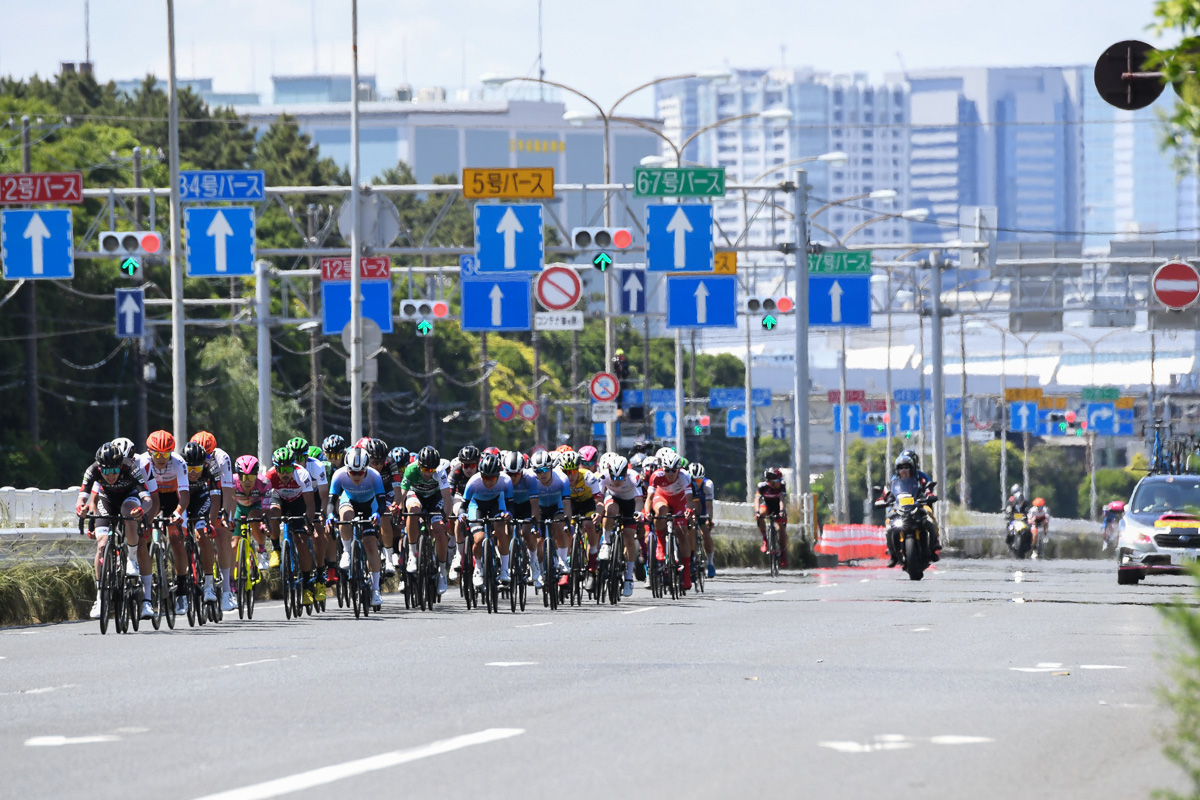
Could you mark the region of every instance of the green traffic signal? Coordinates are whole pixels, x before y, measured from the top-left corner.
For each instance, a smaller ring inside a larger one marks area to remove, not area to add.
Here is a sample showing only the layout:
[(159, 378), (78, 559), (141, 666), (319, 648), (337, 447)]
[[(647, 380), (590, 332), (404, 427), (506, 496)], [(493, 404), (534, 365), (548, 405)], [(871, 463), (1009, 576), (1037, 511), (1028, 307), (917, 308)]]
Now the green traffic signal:
[(695, 435), (700, 435), (702, 432), (702, 426), (698, 425), (694, 426), (693, 431)]
[(763, 327), (769, 331), (773, 329), (778, 323), (776, 319), (772, 315), (768, 315), (762, 319), (762, 323)]
[(595, 256), (592, 263), (597, 268), (604, 272), (612, 263), (612, 258), (606, 253), (602, 252)]
[(427, 336), (433, 331), (433, 326), (428, 320), (422, 320), (416, 324), (417, 333), (421, 336)]
[(123, 273), (130, 277), (134, 276), (140, 268), (140, 264), (136, 258), (128, 257), (121, 263), (120, 268)]

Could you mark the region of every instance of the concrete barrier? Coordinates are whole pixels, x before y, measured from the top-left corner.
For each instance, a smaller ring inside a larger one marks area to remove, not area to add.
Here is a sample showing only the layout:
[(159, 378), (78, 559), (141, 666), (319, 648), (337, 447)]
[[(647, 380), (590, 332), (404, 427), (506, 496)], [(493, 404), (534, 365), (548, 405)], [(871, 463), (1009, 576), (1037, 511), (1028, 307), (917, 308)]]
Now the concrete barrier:
[(44, 490), (33, 487), (18, 489), (11, 487), (0, 487), (0, 527), (40, 527), (69, 526), (74, 524), (76, 519), (74, 508), (78, 493), (78, 489), (60, 489)]

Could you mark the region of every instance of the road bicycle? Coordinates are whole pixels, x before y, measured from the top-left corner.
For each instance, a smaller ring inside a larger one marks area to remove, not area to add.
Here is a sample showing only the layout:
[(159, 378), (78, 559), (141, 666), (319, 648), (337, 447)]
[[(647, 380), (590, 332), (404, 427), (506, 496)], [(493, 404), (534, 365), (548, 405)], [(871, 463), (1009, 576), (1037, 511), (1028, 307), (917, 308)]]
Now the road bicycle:
[(516, 613), (518, 608), (523, 612), (526, 608), (527, 587), (532, 575), (532, 569), (526, 544), (521, 532), (523, 527), (531, 523), (530, 519), (512, 520), (513, 534), (510, 543), (510, 562), (509, 566), (510, 578), (508, 592), (511, 613)]
[(539, 557), (541, 561), (543, 576), (542, 598), (544, 607), (553, 610), (557, 610), (560, 598), (558, 562), (555, 544), (552, 532), (552, 520), (542, 516), (534, 523), (540, 542)]
[(779, 573), (781, 560), (781, 553), (779, 539), (778, 522), (782, 517), (782, 511), (766, 515), (767, 521), (767, 553), (768, 565), (771, 577), (777, 577)]
[[(292, 516), (280, 518), (280, 556), (279, 563), (281, 587), (286, 619), (299, 618), (303, 612), (304, 574), (300, 567), (298, 551), (293, 534), (293, 524), (299, 532), (306, 530), (307, 516)], [(312, 614), (311, 605), (307, 613)]]
[(568, 528), (570, 536), (569, 542), (568, 581), (566, 588), (569, 602), (571, 606), (581, 606), (583, 602), (583, 590), (587, 575), (587, 550), (583, 527), (583, 521), (587, 518), (582, 515), (576, 515), (571, 518)]
[(365, 534), (376, 535), (373, 521), (369, 518), (357, 517), (349, 521), (351, 531), (349, 567), (347, 573), (347, 590), (355, 618), (367, 617), (373, 608), (372, 599), (373, 586), (369, 572), (363, 538)]
[[(406, 608), (417, 608), (421, 610), (432, 610), (435, 603), (440, 602), (440, 598), (437, 592), (438, 578), (438, 567), (432, 533), (432, 518), (428, 511), (405, 512), (396, 516), (407, 519), (414, 517), (418, 518), (418, 538), (416, 543), (417, 561), (417, 573), (404, 575), (404, 591)], [(400, 557), (401, 564), (406, 567), (410, 545), (406, 534)]]
[(100, 628), (102, 635), (106, 635), (111, 617), (116, 633), (126, 633), (132, 620), (135, 632), (140, 619), (141, 581), (138, 575), (135, 588), (133, 580), (126, 573), (128, 556), (125, 541), (124, 521), (140, 521), (133, 517), (92, 515), (87, 514), (79, 516), (79, 530), (81, 535), (86, 535), (85, 531), (94, 532), (96, 520), (108, 522), (110, 532), (101, 553), (98, 574), (98, 598), (100, 602)]
[(237, 521), (234, 532), (234, 560), (231, 573), (231, 581), (236, 598), (239, 618), (252, 619), (255, 605), (255, 588), (261, 581), (262, 577), (259, 569), (256, 549), (250, 533), (250, 519), (242, 516)]

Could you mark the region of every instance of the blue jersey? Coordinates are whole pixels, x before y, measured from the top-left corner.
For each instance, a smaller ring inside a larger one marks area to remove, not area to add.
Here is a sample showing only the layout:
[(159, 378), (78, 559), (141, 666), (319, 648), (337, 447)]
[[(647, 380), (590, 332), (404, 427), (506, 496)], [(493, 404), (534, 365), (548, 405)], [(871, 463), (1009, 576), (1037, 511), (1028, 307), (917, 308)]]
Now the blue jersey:
[(513, 484), (507, 475), (499, 475), (491, 488), (486, 487), (483, 482), (483, 476), (477, 473), (468, 480), (464, 489), (463, 500), (468, 508), (468, 518), (475, 521), (479, 502), (498, 502), (498, 510), (502, 512), (507, 510), (513, 499)]
[(373, 513), (379, 513), (380, 506), (386, 502), (382, 477), (375, 469), (368, 467), (367, 476), (357, 485), (351, 480), (346, 467), (342, 467), (335, 472), (329, 489), (331, 508), (335, 508), (342, 504), (352, 502), (362, 504), (370, 502)]
[(552, 477), (548, 485), (544, 485), (534, 474), (535, 487), (534, 494), (538, 499), (539, 505), (543, 507), (561, 507), (564, 500), (570, 497), (571, 493), (570, 481), (560, 469), (553, 469), (551, 473)]
[(513, 489), (512, 499), (514, 503), (519, 504), (530, 502), (531, 496), (536, 495), (539, 487), (537, 480), (532, 472), (526, 471), (517, 475), (515, 478), (511, 476)]

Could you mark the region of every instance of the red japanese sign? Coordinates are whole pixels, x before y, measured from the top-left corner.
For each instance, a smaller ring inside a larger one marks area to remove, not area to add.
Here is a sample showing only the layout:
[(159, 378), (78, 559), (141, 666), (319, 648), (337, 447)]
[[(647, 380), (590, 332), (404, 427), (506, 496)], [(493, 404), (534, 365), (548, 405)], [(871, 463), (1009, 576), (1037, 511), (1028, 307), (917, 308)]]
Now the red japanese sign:
[(0, 204), (75, 203), (83, 203), (83, 177), (81, 172), (61, 173), (0, 174)]
[[(866, 397), (865, 390), (847, 390), (847, 401), (851, 403), (865, 401)], [(827, 394), (828, 403), (840, 403), (840, 391), (836, 390), (829, 390)]]
[(885, 412), (888, 410), (886, 400), (881, 399), (877, 399), (863, 402), (864, 411), (870, 413), (881, 412)]
[[(361, 278), (365, 280), (390, 280), (390, 258), (383, 256), (374, 257), (365, 257), (360, 260)], [(323, 281), (351, 281), (350, 258), (345, 258), (324, 258), (320, 260)]]

